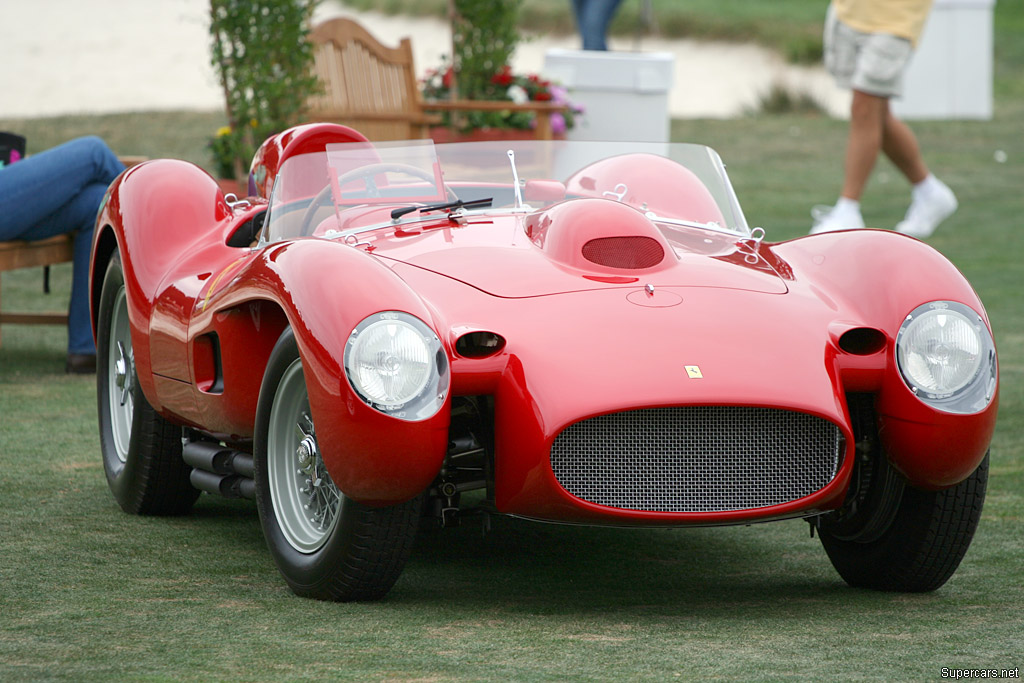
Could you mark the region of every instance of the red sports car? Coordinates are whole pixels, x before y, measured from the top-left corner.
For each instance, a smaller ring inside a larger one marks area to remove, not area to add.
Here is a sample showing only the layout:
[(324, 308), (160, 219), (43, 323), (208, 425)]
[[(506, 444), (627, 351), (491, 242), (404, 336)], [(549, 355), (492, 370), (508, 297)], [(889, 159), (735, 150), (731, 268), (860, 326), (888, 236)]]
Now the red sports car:
[(988, 449), (997, 413), (998, 367), (990, 325), (978, 296), (949, 260), (919, 241), (888, 231), (856, 230), (770, 243), (748, 226), (717, 153), (701, 145), (532, 142), (435, 145), (430, 141), (371, 143), (353, 129), (312, 123), (267, 139), (252, 162), (249, 199), (226, 198), (203, 169), (181, 161), (156, 159), (125, 171), (112, 185), (98, 219), (93, 254), (92, 299), (99, 360), (98, 398), (103, 459), (110, 487), (121, 508), (139, 514), (184, 514), (202, 492), (255, 499), (268, 546), (287, 583), (299, 595), (336, 600), (379, 599), (397, 580), (421, 524), (452, 525), (470, 511), (570, 524), (679, 527), (806, 518), (848, 584), (886, 590), (932, 591), (952, 576), (972, 538), (985, 494)]

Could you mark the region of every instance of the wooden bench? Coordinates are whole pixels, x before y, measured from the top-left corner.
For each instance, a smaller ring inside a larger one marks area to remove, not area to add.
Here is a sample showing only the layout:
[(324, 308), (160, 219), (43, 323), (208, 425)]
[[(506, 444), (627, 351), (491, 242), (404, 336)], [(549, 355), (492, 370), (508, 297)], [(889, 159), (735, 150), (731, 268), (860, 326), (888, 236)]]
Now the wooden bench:
[[(25, 241), (19, 240), (0, 242), (0, 272), (36, 266), (46, 266), (71, 261), (73, 254), (73, 235), (65, 234), (38, 241)], [(0, 325), (13, 323), (20, 324), (39, 324), (66, 325), (68, 320), (67, 313), (21, 313), (5, 311), (2, 304), (2, 290), (0, 290)]]
[(389, 47), (382, 44), (357, 22), (346, 18), (335, 18), (315, 26), (310, 37), (314, 47), (314, 71), (323, 89), (307, 101), (306, 118), (312, 121), (328, 121), (350, 126), (374, 141), (429, 138), (429, 128), (441, 124), (441, 116), (433, 112), (500, 111), (520, 111), (536, 114), (538, 123), (535, 135), (539, 140), (552, 138), (551, 114), (566, 111), (568, 106), (550, 102), (530, 102), (519, 104), (510, 101), (448, 100), (423, 101), (416, 76), (410, 38), (402, 38), (397, 47)]

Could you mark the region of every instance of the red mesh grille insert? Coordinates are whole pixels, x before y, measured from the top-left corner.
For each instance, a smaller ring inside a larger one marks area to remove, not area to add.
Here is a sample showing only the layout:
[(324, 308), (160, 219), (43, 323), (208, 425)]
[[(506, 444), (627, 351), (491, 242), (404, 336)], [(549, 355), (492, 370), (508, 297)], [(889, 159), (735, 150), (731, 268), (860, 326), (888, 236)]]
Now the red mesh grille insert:
[(664, 255), (664, 251), (660, 243), (651, 237), (639, 236), (596, 238), (585, 243), (582, 248), (582, 254), (587, 260), (597, 264), (609, 267), (623, 269), (641, 269), (655, 266), (662, 262)]

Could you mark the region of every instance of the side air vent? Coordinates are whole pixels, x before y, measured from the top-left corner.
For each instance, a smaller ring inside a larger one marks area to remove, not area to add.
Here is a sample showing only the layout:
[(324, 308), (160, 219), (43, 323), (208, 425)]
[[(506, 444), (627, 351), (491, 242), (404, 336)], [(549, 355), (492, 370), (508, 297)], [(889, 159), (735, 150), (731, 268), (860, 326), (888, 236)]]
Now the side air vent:
[(584, 258), (593, 263), (612, 268), (633, 270), (650, 268), (656, 266), (662, 262), (665, 256), (664, 250), (660, 243), (651, 237), (639, 236), (623, 236), (591, 239), (582, 246), (582, 253)]
[(495, 355), (504, 349), (506, 341), (502, 336), (492, 332), (484, 331), (477, 331), (462, 335), (457, 340), (455, 346), (456, 353), (460, 356), (465, 358), (480, 359)]
[(887, 340), (885, 334), (876, 329), (863, 327), (852, 329), (842, 334), (839, 340), (839, 346), (844, 352), (856, 355), (870, 355), (886, 349)]

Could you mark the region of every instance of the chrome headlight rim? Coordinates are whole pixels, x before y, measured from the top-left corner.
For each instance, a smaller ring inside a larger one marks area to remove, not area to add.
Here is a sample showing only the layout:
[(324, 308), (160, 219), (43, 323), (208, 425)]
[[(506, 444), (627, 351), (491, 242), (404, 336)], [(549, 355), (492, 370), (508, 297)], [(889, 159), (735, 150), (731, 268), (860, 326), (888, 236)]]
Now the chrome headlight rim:
[[(352, 330), (346, 343), (343, 362), (347, 381), (352, 391), (366, 405), (386, 415), (407, 421), (423, 421), (433, 416), (443, 407), (449, 386), (448, 359), (439, 337), (431, 327), (414, 315), (401, 311), (381, 311), (366, 317)], [(379, 330), (382, 326), (394, 328), (406, 336), (407, 341), (422, 345), (422, 351), (429, 366), (422, 381), (416, 383), (415, 393), (397, 402), (385, 402), (361, 380), (359, 364), (366, 359), (361, 357), (361, 341), (369, 331)]]
[[(895, 358), (901, 377), (908, 388), (918, 399), (934, 409), (953, 414), (972, 414), (984, 410), (994, 398), (997, 373), (995, 347), (992, 335), (982, 316), (970, 306), (954, 301), (932, 301), (919, 306), (906, 316), (897, 333), (894, 348)], [(951, 390), (936, 391), (915, 380), (908, 346), (915, 330), (932, 318), (941, 315), (950, 315), (962, 321), (974, 332), (978, 355), (977, 366), (969, 377)]]

